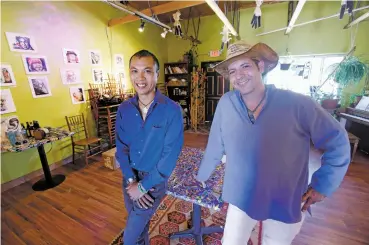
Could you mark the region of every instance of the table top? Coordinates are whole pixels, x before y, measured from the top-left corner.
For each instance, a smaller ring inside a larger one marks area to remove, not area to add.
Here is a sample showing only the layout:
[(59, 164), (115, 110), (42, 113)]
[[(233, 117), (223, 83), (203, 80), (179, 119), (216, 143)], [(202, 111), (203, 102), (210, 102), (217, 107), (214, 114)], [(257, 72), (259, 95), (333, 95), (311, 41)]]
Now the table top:
[(32, 137), (28, 138), (28, 143), (14, 146), (10, 145), (12, 144), (7, 144), (1, 145), (1, 151), (2, 153), (9, 152), (20, 152), (46, 144), (52, 142), (60, 140), (67, 137), (71, 136), (75, 133), (74, 132), (70, 132), (64, 129), (60, 128), (56, 128), (46, 127), (49, 131), (49, 132), (44, 139), (40, 140), (36, 140), (36, 139)]
[(199, 165), (203, 156), (203, 150), (197, 148), (183, 147), (175, 168), (168, 182), (168, 187), (167, 194), (171, 195), (177, 198), (197, 204), (204, 207), (215, 209), (219, 209), (223, 204), (221, 197), (223, 183), (224, 169), (224, 164), (220, 162), (216, 169), (208, 180), (205, 182), (206, 186), (204, 187), (202, 183), (197, 181), (194, 177), (197, 173)]

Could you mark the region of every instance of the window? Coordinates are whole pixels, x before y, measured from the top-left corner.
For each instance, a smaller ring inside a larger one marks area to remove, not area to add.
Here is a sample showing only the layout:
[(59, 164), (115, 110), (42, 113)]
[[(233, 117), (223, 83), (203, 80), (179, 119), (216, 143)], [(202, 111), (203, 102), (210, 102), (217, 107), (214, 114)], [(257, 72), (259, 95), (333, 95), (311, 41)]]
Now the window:
[(306, 95), (312, 96), (316, 88), (320, 87), (324, 82), (324, 85), (318, 90), (321, 92), (326, 94), (337, 95), (338, 86), (331, 77), (325, 82), (329, 75), (333, 72), (335, 68), (343, 59), (345, 55), (329, 55), (325, 56), (321, 55), (322, 56), (293, 56), (288, 58), (293, 60), (289, 67), (285, 67), (285, 65), (280, 66), (288, 57), (280, 57), (280, 61), (276, 68), (266, 75), (266, 84), (274, 84), (277, 88), (289, 90)]

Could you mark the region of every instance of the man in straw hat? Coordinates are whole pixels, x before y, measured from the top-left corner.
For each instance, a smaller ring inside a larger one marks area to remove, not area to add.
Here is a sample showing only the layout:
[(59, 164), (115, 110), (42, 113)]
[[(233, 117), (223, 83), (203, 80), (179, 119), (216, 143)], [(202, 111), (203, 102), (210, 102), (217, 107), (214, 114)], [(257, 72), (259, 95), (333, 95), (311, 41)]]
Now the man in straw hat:
[[(220, 162), (223, 156), (226, 155), (226, 163), (222, 199), (229, 204), (222, 245), (246, 245), (256, 221), (263, 221), (262, 245), (289, 245), (300, 230), (305, 214), (312, 204), (322, 201), (326, 196), (331, 196), (341, 183), (350, 163), (350, 146), (347, 133), (341, 125), (318, 104), (309, 97), (289, 91), (278, 89), (273, 85), (264, 85), (262, 77), (277, 66), (279, 57), (268, 45), (261, 43), (251, 46), (240, 40), (229, 47), (226, 60), (215, 66), (216, 71), (229, 79), (235, 90), (223, 95), (217, 106), (211, 128), (207, 147), (196, 178), (200, 181), (206, 181)], [(322, 166), (314, 173), (309, 185), (309, 153), (311, 140), (315, 147), (323, 151)]]

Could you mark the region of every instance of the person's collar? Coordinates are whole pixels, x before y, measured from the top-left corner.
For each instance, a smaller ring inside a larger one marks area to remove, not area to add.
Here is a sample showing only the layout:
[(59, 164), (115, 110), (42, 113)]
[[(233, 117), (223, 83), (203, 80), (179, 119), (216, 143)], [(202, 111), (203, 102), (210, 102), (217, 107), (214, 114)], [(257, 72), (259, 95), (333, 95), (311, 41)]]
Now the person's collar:
[[(165, 104), (166, 102), (166, 97), (157, 89), (156, 88), (155, 95), (153, 102), (154, 104), (158, 103), (159, 104)], [(138, 97), (137, 92), (133, 98), (132, 98), (131, 102), (136, 105), (138, 106)]]

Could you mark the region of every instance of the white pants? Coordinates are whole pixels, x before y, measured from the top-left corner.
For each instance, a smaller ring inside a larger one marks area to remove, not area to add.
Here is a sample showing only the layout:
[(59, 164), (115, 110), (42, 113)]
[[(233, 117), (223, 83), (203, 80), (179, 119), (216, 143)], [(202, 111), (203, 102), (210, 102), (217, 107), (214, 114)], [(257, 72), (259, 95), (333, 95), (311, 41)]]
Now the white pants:
[[(244, 212), (235, 206), (229, 204), (227, 214), (226, 221), (222, 243), (224, 245), (246, 245), (251, 235), (251, 233), (258, 221), (251, 218)], [(281, 222), (273, 220), (264, 220), (262, 224), (261, 245), (290, 245), (295, 237), (299, 232), (301, 228), (303, 221), (305, 217), (305, 213), (302, 213), (302, 218), (301, 222), (292, 224), (288, 224)]]

